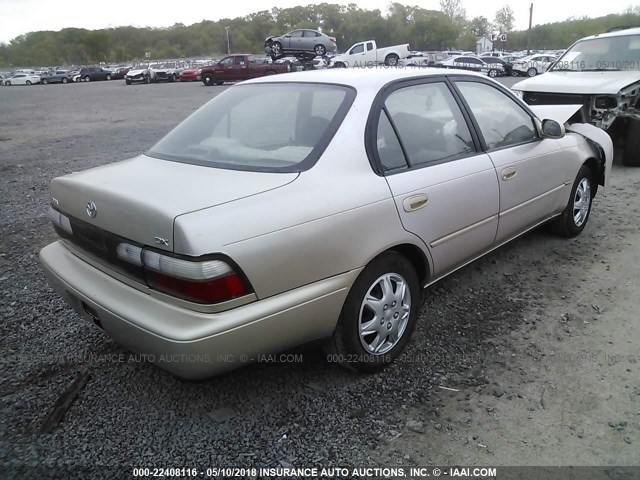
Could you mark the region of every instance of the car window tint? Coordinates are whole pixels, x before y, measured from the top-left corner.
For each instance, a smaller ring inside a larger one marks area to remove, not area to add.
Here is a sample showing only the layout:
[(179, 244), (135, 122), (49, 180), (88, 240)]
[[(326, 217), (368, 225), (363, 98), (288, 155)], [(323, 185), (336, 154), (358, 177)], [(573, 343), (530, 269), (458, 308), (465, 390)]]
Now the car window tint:
[(475, 82), (458, 81), (456, 83), (466, 100), (480, 128), (482, 134), (489, 149), (502, 148), (511, 145), (515, 145), (535, 140), (538, 136), (534, 122), (530, 115), (506, 94), (491, 86), (483, 83)]
[(297, 31), (291, 32), (291, 37), (302, 37), (303, 33), (302, 29)]
[(233, 57), (229, 57), (224, 59), (220, 62), (221, 67), (222, 66), (229, 66), (233, 64)]
[(376, 146), (380, 162), (384, 171), (390, 171), (406, 167), (407, 165), (405, 156), (397, 136), (390, 122), (385, 110), (382, 110), (379, 119), (377, 133)]
[(319, 36), (317, 33), (317, 32), (310, 30), (305, 30), (303, 34), (303, 37), (314, 37)]
[(386, 100), (385, 105), (397, 130), (411, 165), (423, 164), (440, 161), (468, 154), (474, 151), (473, 141), (466, 123), (448, 87), (443, 82), (432, 83), (401, 88), (392, 93)]
[(373, 44), (374, 43), (370, 42), (366, 44), (366, 48), (368, 52), (369, 51), (373, 50)]
[(351, 49), (350, 54), (354, 54), (363, 53), (364, 51), (364, 44), (359, 44)]

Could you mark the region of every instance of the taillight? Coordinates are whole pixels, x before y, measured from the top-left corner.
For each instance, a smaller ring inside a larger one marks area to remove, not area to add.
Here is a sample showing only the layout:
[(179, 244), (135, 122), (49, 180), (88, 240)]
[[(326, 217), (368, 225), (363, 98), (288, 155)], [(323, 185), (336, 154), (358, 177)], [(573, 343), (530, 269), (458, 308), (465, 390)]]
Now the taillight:
[(248, 287), (243, 279), (228, 262), (220, 259), (213, 259), (203, 260), (179, 258), (148, 249), (125, 243), (120, 243), (117, 248), (117, 254), (120, 259), (137, 266), (143, 266), (145, 282), (151, 288), (190, 301), (207, 304), (216, 303), (234, 298), (248, 292)]
[(336, 43), (336, 41), (337, 41), (335, 37), (329, 37), (329, 40), (334, 43)]

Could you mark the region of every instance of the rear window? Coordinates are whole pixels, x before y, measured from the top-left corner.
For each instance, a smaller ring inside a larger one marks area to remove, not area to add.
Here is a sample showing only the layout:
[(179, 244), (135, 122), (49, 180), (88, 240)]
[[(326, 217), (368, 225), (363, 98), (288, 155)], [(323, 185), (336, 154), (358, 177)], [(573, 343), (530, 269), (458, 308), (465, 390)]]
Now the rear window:
[(318, 159), (333, 137), (355, 97), (355, 92), (348, 87), (324, 84), (273, 83), (234, 86), (216, 97), (185, 120), (153, 147), (146, 155), (162, 159), (221, 168), (257, 171), (296, 172), (307, 169)]

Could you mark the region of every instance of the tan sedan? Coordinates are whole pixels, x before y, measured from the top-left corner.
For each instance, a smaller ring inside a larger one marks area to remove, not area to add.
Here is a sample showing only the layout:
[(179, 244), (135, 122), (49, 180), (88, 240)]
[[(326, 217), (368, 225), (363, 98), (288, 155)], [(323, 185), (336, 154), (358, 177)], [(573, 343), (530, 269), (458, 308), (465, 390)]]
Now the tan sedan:
[(560, 234), (574, 237), (586, 227), (597, 186), (606, 184), (613, 150), (606, 134), (592, 126), (564, 124), (578, 106), (546, 107), (546, 118), (538, 118), (525, 104), (488, 77), (455, 70), (375, 70), (357, 69), (294, 73), (255, 80), (233, 86), (194, 113), (142, 156), (52, 180), (51, 219), (61, 239), (41, 250), (40, 261), (53, 286), (79, 314), (105, 330), (116, 341), (181, 377), (206, 377), (305, 342), (324, 339), (332, 360), (359, 371), (374, 371), (392, 362), (407, 344), (417, 321), (421, 289), (545, 221)]

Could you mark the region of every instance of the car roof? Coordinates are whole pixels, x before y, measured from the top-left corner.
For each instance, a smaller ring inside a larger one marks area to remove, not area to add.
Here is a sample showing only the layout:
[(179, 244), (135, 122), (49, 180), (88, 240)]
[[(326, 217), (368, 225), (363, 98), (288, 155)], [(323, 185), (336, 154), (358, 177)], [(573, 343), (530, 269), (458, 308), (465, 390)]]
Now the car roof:
[(599, 38), (615, 37), (619, 36), (640, 35), (640, 27), (637, 28), (632, 28), (617, 30), (612, 32), (606, 33), (597, 34), (590, 36), (582, 38), (578, 41)]
[(297, 72), (258, 78), (243, 83), (247, 84), (270, 83), (289, 83), (293, 82), (308, 83), (318, 83), (337, 84), (355, 87), (356, 89), (375, 88), (379, 89), (387, 84), (396, 80), (416, 79), (441, 75), (459, 75), (471, 77), (487, 78), (486, 75), (468, 71), (436, 68), (424, 69), (417, 67), (407, 67), (402, 69), (394, 68), (366, 68), (332, 69)]

